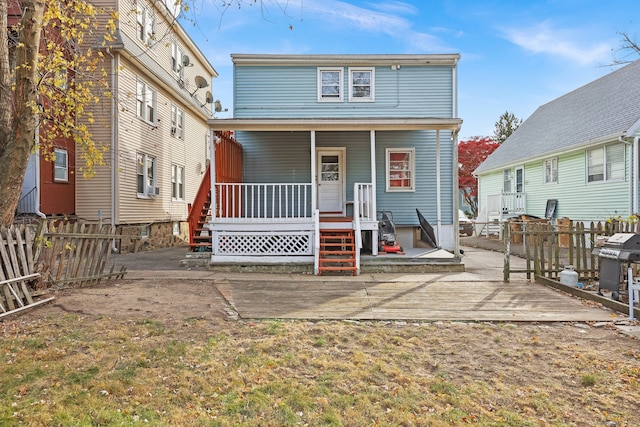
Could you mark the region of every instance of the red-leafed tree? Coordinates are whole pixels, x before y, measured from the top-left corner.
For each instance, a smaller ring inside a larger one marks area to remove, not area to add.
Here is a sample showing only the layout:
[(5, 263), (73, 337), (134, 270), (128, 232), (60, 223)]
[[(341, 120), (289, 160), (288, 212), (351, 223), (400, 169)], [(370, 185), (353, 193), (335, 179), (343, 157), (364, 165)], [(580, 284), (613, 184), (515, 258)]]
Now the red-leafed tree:
[(476, 217), (478, 208), (477, 200), (478, 192), (478, 185), (477, 178), (473, 175), (473, 171), (494, 151), (501, 145), (490, 137), (475, 137), (468, 140), (459, 142), (458, 149), (459, 175), (459, 188), (465, 200), (471, 208), (474, 217)]

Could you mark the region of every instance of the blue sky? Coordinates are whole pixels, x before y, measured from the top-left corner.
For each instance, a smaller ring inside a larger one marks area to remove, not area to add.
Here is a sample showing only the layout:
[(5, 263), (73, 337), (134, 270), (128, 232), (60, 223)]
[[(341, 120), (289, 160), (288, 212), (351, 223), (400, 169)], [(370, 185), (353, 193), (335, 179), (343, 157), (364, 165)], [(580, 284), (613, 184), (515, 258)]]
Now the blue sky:
[(495, 123), (506, 110), (523, 119), (529, 117), (537, 107), (614, 70), (609, 66), (621, 45), (620, 31), (639, 37), (640, 1), (636, 0), (458, 0), (373, 1), (307, 0), (262, 0), (251, 6), (252, 0), (243, 0), (242, 6), (221, 7), (222, 0), (194, 0), (188, 13), (191, 20), (182, 24), (220, 75), (213, 83), (213, 94), (230, 112), (215, 115), (221, 118), (230, 117), (232, 108), (232, 72), (231, 53), (326, 54), (389, 54), (460, 53), (461, 58), (458, 68), (458, 116), (464, 120), (459, 140), (475, 136), (492, 136)]

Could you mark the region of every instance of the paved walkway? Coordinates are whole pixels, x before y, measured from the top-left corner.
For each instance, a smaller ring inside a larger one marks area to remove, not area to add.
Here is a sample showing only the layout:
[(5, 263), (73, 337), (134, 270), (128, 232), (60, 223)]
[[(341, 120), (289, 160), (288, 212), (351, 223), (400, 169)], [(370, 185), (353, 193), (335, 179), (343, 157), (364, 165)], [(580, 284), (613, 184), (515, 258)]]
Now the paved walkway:
[[(127, 267), (129, 279), (173, 279), (178, 280), (201, 279), (212, 280), (225, 299), (244, 318), (341, 319), (529, 321), (610, 321), (623, 316), (610, 310), (529, 281), (523, 275), (514, 277), (509, 283), (502, 282), (503, 253), (465, 246), (464, 262), (466, 271), (457, 273), (401, 274), (365, 274), (358, 277), (336, 276), (332, 277), (301, 274), (237, 273), (212, 271), (205, 268), (183, 268), (179, 264), (186, 251), (183, 247), (125, 255), (115, 255), (113, 259), (117, 266), (123, 265)], [(523, 260), (516, 257), (513, 262), (517, 268)]]

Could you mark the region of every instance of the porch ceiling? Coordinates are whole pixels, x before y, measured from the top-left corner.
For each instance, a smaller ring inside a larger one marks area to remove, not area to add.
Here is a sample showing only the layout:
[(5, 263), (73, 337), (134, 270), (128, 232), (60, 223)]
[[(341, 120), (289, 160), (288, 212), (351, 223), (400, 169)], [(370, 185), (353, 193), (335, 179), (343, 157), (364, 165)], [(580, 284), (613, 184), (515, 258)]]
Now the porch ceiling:
[(233, 119), (209, 119), (207, 122), (212, 130), (219, 131), (223, 130), (244, 131), (310, 131), (314, 130), (321, 131), (365, 131), (372, 130), (376, 131), (391, 130), (450, 130), (457, 133), (460, 129), (463, 119), (455, 118), (362, 118), (357, 119), (349, 118), (285, 118)]

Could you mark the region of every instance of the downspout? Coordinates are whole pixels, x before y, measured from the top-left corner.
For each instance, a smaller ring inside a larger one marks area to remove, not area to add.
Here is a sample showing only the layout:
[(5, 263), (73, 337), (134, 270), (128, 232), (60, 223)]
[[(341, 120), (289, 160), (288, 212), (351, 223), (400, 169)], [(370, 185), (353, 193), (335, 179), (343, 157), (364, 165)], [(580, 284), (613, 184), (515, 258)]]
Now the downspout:
[(639, 159), (639, 141), (640, 137), (636, 136), (633, 141), (632, 150), (632, 166), (633, 170), (632, 181), (632, 210), (631, 214), (636, 214), (640, 212), (639, 201), (639, 192), (640, 178), (639, 174), (640, 170)]
[[(116, 193), (116, 173), (118, 168), (116, 166), (116, 150), (117, 136), (116, 127), (119, 122), (117, 117), (118, 115), (118, 110), (115, 105), (114, 93), (117, 97), (116, 79), (117, 61), (110, 49), (106, 49), (111, 57), (113, 65), (111, 75), (111, 117), (112, 117), (110, 153), (111, 167), (111, 204), (110, 208), (111, 212), (111, 217), (110, 222), (112, 227), (116, 227)], [(115, 238), (112, 242), (112, 252), (117, 253), (118, 251)]]
[(440, 128), (436, 132), (436, 208), (437, 228), (437, 232), (438, 240), (442, 240), (442, 226), (441, 203), (441, 163), (440, 140)]

